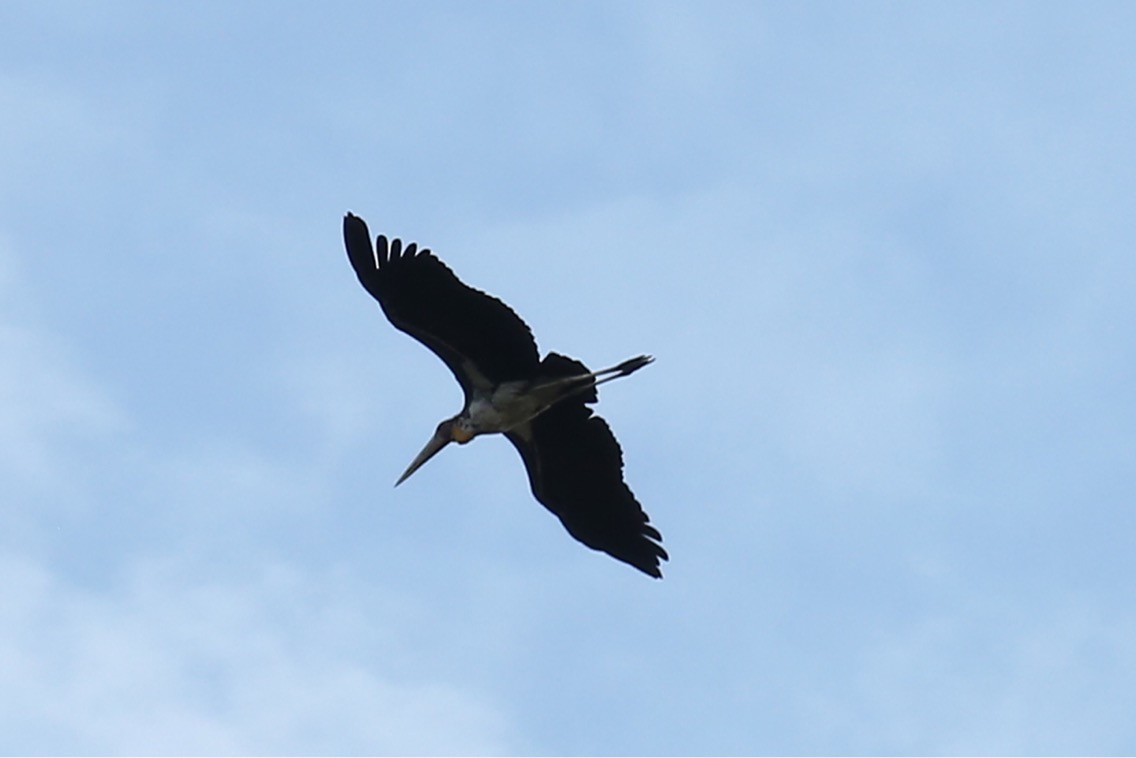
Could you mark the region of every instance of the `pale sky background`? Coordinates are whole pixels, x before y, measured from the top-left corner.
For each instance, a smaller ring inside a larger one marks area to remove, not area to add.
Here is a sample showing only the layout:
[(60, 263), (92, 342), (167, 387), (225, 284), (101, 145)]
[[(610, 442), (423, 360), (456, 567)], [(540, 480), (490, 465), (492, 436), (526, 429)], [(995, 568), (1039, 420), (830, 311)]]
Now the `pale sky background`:
[[(1136, 753), (1136, 397), (1136, 5), (1129, 3), (320, 3), (0, 3), (0, 681), (0, 753), (567, 753)], [(440, 421), (461, 408), (460, 389), (434, 355), (391, 327), (354, 278), (341, 244), (341, 217), (351, 209), (378, 231), (430, 245), (465, 281), (505, 299), (531, 324), (540, 344), (600, 367), (645, 351), (658, 357), (649, 369), (602, 389), (600, 408), (624, 446), (628, 479), (673, 556), (660, 583), (574, 542), (531, 496), (519, 456), (499, 437), (447, 450), (397, 491), (391, 485)]]

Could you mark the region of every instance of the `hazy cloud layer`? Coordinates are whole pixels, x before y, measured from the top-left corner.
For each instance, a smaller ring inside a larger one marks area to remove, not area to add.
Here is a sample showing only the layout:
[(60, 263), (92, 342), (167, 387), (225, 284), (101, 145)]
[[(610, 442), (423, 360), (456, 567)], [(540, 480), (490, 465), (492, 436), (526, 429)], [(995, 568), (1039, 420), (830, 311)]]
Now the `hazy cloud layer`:
[[(0, 654), (2, 746), (15, 753), (552, 753), (556, 754), (1109, 753), (1132, 751), (1136, 615), (1131, 596), (1134, 432), (1134, 117), (1133, 12), (1125, 6), (899, 6), (603, 4), (274, 7), (25, 4), (0, 9), (0, 423)], [(672, 552), (661, 583), (575, 544), (532, 498), (516, 453), (501, 439), (448, 451), (396, 491), (390, 486), (438, 420), (460, 408), (461, 391), (430, 352), (390, 327), (349, 270), (338, 235), (348, 209), (380, 231), (432, 246), (463, 279), (510, 302), (532, 327), (541, 345), (602, 366), (644, 351), (659, 359), (648, 371), (605, 387), (601, 409), (624, 445), (628, 479)]]

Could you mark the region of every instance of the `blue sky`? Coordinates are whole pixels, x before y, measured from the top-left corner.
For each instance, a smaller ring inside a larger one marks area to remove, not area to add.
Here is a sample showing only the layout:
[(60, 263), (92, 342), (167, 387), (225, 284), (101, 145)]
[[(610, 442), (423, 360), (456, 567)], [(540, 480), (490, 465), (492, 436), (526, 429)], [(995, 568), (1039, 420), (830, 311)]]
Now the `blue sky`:
[[(659, 753), (1132, 753), (1136, 746), (1136, 602), (1133, 592), (1136, 279), (1136, 6), (1120, 3), (721, 4), (11, 3), (0, 5), (0, 678), (0, 751), (22, 753)], [(600, 408), (624, 446), (628, 478), (673, 556), (660, 583), (575, 543), (530, 496), (521, 461), (503, 438), (446, 451), (397, 491), (391, 485), (440, 420), (460, 409), (460, 390), (435, 356), (389, 326), (347, 266), (339, 226), (350, 209), (379, 231), (428, 244), (466, 281), (508, 301), (531, 325), (540, 344), (601, 367), (645, 351), (658, 357), (649, 369), (603, 389)]]

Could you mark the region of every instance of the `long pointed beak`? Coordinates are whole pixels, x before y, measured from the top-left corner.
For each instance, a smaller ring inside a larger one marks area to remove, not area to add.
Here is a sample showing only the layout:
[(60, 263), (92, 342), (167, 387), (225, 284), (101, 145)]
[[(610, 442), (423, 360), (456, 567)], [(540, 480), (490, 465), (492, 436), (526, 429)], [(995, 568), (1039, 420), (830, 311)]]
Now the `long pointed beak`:
[(400, 477), (395, 484), (396, 487), (412, 475), (417, 470), (442, 449), (451, 441), (449, 438), (436, 433), (419, 453)]

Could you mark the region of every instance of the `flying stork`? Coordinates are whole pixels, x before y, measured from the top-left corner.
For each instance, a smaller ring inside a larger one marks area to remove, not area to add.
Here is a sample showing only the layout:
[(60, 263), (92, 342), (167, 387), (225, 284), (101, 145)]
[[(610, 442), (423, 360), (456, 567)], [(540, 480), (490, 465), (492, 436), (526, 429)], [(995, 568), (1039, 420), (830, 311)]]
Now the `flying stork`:
[(462, 283), (449, 268), (427, 249), (379, 235), (374, 248), (366, 222), (349, 212), (345, 217), (343, 231), (348, 257), (363, 287), (373, 296), (394, 326), (427, 346), (447, 365), (465, 392), (462, 412), (439, 423), (431, 439), (395, 483), (397, 487), (450, 442), (465, 444), (481, 434), (503, 433), (516, 448), (524, 461), (534, 497), (557, 516), (574, 539), (660, 579), (660, 561), (668, 558), (660, 537), (622, 477), (622, 451), (606, 422), (587, 406), (598, 401), (597, 385), (631, 374), (654, 360), (650, 356), (639, 356), (594, 373), (579, 361), (554, 352), (540, 359), (533, 335), (521, 318), (502, 301)]

